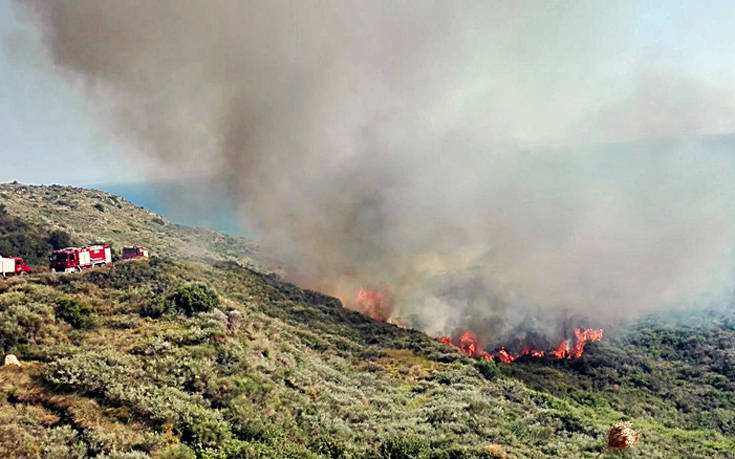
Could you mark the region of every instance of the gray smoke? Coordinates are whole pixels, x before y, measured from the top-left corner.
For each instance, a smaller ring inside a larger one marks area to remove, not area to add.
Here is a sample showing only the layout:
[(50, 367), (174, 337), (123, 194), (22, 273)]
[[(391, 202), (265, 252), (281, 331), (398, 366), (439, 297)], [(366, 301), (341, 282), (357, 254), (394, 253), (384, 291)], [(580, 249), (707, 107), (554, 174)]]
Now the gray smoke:
[(719, 286), (729, 275), (735, 225), (733, 163), (723, 150), (735, 143), (730, 137), (703, 137), (699, 134), (733, 131), (735, 107), (731, 90), (656, 66), (656, 61), (639, 55), (629, 28), (636, 15), (618, 2), (567, 3), (404, 1), (166, 1), (28, 0), (19, 2), (39, 29), (55, 70), (86, 87), (95, 116), (136, 154), (153, 156), (172, 174), (199, 174), (227, 184), (247, 225), (288, 269), (291, 280), (340, 296), (351, 306), (359, 287), (376, 288), (390, 297), (393, 317), (431, 333), (447, 333), (470, 325), (492, 342), (514, 327), (539, 328), (539, 323), (561, 324), (565, 318), (594, 326), (691, 298)]

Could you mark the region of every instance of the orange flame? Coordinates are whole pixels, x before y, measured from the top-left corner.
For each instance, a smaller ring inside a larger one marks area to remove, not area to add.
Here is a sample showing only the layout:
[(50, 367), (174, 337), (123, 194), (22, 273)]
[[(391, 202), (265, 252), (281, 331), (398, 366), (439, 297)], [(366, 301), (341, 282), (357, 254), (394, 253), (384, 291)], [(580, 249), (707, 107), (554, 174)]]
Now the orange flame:
[(360, 288), (352, 308), (376, 320), (384, 322), (388, 321), (391, 317), (392, 307), (390, 303), (382, 292), (374, 289), (364, 288)]
[(499, 359), (502, 363), (508, 364), (513, 362), (516, 358), (516, 357), (510, 354), (504, 349), (501, 349), (498, 351)]
[[(532, 346), (527, 347), (517, 354), (512, 354), (502, 347), (496, 354), (485, 352), (479, 344), (477, 335), (471, 331), (465, 331), (458, 339), (456, 345), (449, 336), (438, 336), (438, 340), (453, 347), (460, 352), (471, 357), (493, 360), (498, 359), (501, 363), (509, 364), (521, 357), (528, 356), (535, 358), (542, 358), (548, 355), (560, 359), (573, 359), (581, 357), (587, 343), (600, 341), (603, 336), (603, 329), (584, 329), (574, 328), (575, 341), (572, 347), (569, 339), (565, 337), (556, 348), (548, 351), (539, 350)], [(378, 290), (367, 288), (360, 288), (351, 308), (360, 312), (372, 318), (380, 321), (401, 324), (398, 320), (392, 316), (393, 308), (391, 299)]]
[(493, 360), (495, 356), (480, 349), (478, 345), (477, 336), (469, 330), (460, 336), (458, 340), (459, 345), (454, 344), (451, 338), (447, 336), (439, 336), (437, 339), (442, 342), (451, 346), (457, 350), (471, 357), (482, 358), (486, 360)]
[(550, 351), (550, 354), (555, 356), (558, 359), (562, 359), (566, 357), (568, 348), (569, 340), (566, 338), (564, 338), (556, 349)]
[(459, 337), (459, 346), (462, 351), (466, 354), (471, 356), (475, 356), (478, 348), (477, 343), (477, 338), (475, 334), (470, 331), (467, 331)]
[(454, 346), (450, 337), (441, 335), (436, 338), (441, 342), (445, 343), (446, 344)]
[(596, 330), (590, 329), (581, 330), (575, 327), (574, 333), (576, 338), (574, 347), (570, 351), (568, 358), (579, 358), (583, 353), (585, 345), (589, 342), (597, 342), (601, 340), (603, 336), (603, 329)]
[[(521, 357), (526, 356), (530, 356), (534, 358), (541, 358), (545, 356), (552, 356), (558, 359), (573, 359), (581, 357), (583, 353), (585, 345), (590, 342), (597, 342), (602, 339), (604, 330), (600, 329), (574, 329), (575, 341), (574, 346), (570, 347), (570, 342), (568, 338), (564, 338), (560, 343), (558, 347), (547, 352), (530, 347), (526, 347), (519, 354), (512, 354), (502, 347), (497, 353), (498, 360), (503, 363), (509, 364)], [(494, 360), (496, 355), (485, 352), (479, 348), (477, 336), (472, 331), (467, 331), (459, 337), (458, 341), (459, 345), (454, 344), (451, 338), (447, 336), (439, 336), (438, 340), (451, 346), (461, 352), (472, 357), (483, 358), (487, 360)]]

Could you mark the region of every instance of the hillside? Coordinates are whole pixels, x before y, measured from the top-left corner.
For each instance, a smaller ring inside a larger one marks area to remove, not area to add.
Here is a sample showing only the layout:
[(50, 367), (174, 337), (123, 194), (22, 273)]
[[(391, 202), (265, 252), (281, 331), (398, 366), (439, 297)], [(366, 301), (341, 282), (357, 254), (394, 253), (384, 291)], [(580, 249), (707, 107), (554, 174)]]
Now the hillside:
[[(148, 247), (154, 255), (179, 259), (198, 260), (230, 260), (249, 265), (253, 264), (256, 247), (253, 242), (243, 238), (230, 236), (202, 228), (195, 228), (174, 224), (146, 209), (134, 205), (123, 198), (100, 191), (54, 185), (48, 186), (32, 186), (15, 184), (0, 184), (0, 204), (5, 207), (7, 214), (25, 223), (26, 227), (9, 236), (0, 223), (0, 245), (4, 237), (21, 237), (24, 244), (36, 247), (33, 235), (39, 235), (41, 239), (52, 231), (62, 231), (68, 233), (75, 244), (84, 245), (103, 241), (118, 249), (127, 245), (140, 245)], [(27, 254), (32, 262), (45, 264), (45, 256), (39, 258), (34, 250)]]
[(337, 299), (299, 288), (248, 266), (255, 254), (250, 242), (207, 231), (173, 225), (110, 194), (69, 188), (2, 185), (0, 201), (17, 224), (26, 223), (39, 231), (64, 230), (76, 240), (105, 240), (120, 245), (137, 243), (149, 246), (157, 256), (148, 261), (121, 262), (108, 269), (65, 275), (46, 273), (0, 281), (0, 352), (17, 354), (23, 367), (0, 367), (0, 457), (114, 457), (118, 458), (257, 457), (461, 458), (466, 457), (597, 457), (612, 422), (629, 419), (643, 437), (634, 449), (601, 457), (660, 458), (735, 457), (735, 396), (735, 314), (730, 306), (669, 321), (656, 316), (630, 325), (612, 338), (588, 346), (581, 360), (522, 360), (510, 365), (472, 360), (423, 333), (381, 323), (342, 308)]

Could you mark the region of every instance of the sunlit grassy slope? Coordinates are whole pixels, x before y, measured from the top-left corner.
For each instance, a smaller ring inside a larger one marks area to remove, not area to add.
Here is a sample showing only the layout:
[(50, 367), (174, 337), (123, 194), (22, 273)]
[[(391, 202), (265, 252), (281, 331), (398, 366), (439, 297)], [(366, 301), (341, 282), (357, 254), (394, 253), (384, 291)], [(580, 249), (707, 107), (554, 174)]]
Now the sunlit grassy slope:
[[(101, 241), (112, 244), (117, 249), (127, 245), (140, 245), (148, 247), (157, 255), (193, 260), (236, 260), (242, 263), (251, 264), (256, 251), (256, 245), (247, 239), (225, 235), (205, 228), (195, 228), (174, 224), (146, 209), (134, 205), (120, 197), (100, 191), (58, 186), (30, 186), (19, 184), (0, 184), (0, 205), (4, 205), (8, 214), (23, 221), (39, 234), (54, 230), (59, 230), (69, 233), (76, 244), (86, 245)], [(0, 230), (0, 239), (3, 234)]]
[[(249, 242), (154, 221), (158, 217), (105, 194), (66, 188), (25, 188), (15, 185), (0, 188), (0, 200), (13, 215), (50, 227), (73, 231), (76, 238), (114, 239), (120, 246), (139, 234), (160, 256), (148, 261), (133, 261), (78, 275), (39, 275), (0, 281), (0, 352), (17, 354), (24, 366), (0, 368), (0, 457), (271, 457), (450, 458), (473, 457), (594, 457), (602, 450), (607, 429), (615, 421), (630, 420), (643, 437), (635, 448), (617, 457), (735, 457), (735, 412), (733, 390), (735, 355), (735, 315), (727, 309), (701, 317), (696, 326), (647, 320), (588, 348), (584, 358), (574, 361), (524, 361), (507, 366), (470, 360), (422, 333), (377, 322), (342, 308), (336, 299), (299, 288), (247, 266), (252, 255)], [(187, 315), (176, 310), (176, 293), (192, 283), (217, 292), (218, 307)], [(109, 225), (77, 227), (97, 202), (108, 202), (100, 216)], [(195, 258), (181, 248), (202, 240)]]

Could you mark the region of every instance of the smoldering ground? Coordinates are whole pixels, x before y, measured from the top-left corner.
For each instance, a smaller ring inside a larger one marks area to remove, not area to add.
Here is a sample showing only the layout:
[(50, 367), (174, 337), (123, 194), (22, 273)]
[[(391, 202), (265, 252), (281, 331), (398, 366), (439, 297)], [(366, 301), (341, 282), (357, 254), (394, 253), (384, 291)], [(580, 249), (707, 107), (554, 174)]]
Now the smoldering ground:
[(663, 64), (654, 59), (669, 49), (641, 52), (631, 29), (642, 24), (634, 9), (610, 2), (548, 3), (508, 2), (267, 2), (23, 0), (17, 11), (38, 27), (51, 70), (86, 88), (93, 117), (134, 154), (154, 157), (169, 175), (198, 174), (227, 185), (247, 226), (300, 285), (337, 294), (350, 306), (360, 286), (381, 290), (391, 300), (392, 316), (431, 333), (451, 333), (454, 328), (475, 325), (494, 338), (521, 324), (527, 329), (559, 328), (565, 316), (595, 326), (688, 299), (722, 285), (729, 276), (735, 218), (732, 160), (717, 149), (735, 143), (729, 136), (701, 137), (733, 131), (733, 97), (726, 85), (684, 71), (685, 57), (674, 55)]

